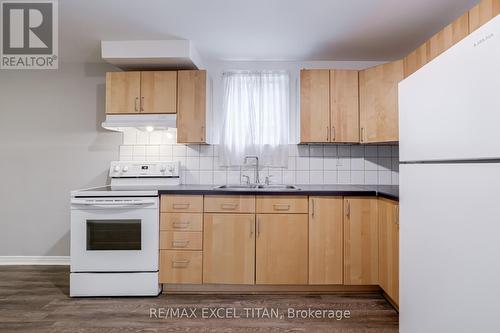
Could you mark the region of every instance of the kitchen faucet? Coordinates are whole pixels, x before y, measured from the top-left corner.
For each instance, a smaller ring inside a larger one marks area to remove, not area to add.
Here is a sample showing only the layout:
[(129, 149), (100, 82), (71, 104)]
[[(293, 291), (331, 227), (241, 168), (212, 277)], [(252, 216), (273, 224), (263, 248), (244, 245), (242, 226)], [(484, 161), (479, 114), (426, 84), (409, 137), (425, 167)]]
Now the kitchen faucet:
[(250, 159), (255, 159), (255, 182), (256, 184), (260, 184), (259, 173), (259, 160), (258, 156), (246, 156), (244, 159), (244, 163), (247, 164), (249, 158)]

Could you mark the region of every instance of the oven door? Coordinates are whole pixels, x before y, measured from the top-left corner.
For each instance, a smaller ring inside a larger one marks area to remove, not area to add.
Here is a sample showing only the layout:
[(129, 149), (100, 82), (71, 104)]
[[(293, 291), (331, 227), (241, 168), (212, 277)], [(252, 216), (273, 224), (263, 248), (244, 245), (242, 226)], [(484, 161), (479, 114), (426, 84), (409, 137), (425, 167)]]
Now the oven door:
[(149, 272), (158, 270), (159, 222), (158, 197), (148, 197), (144, 198), (72, 198), (71, 215), (71, 272)]

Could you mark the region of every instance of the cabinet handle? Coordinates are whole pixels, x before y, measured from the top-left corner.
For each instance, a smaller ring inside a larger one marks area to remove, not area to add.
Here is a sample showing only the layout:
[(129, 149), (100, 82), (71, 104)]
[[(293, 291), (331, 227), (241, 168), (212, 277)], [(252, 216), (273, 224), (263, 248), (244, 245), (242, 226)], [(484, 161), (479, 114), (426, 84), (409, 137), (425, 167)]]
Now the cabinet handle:
[(364, 137), (365, 133), (364, 127), (361, 127), (360, 141), (363, 143), (365, 141)]
[(137, 113), (139, 111), (138, 107), (139, 97), (136, 97), (134, 103), (134, 108)]
[(255, 223), (251, 223), (250, 226), (250, 238), (252, 237), (254, 233)]
[(188, 227), (190, 223), (189, 221), (176, 221), (173, 223), (173, 227), (176, 228), (183, 229)]
[(312, 218), (316, 217), (315, 216), (315, 203), (314, 199), (311, 199), (311, 207), (312, 205), (311, 209), (312, 213)]
[(350, 204), (349, 200), (346, 200), (346, 216), (349, 220), (350, 218)]
[(274, 204), (273, 206), (274, 210), (279, 211), (286, 211), (290, 210), (290, 205), (288, 204)]
[(326, 142), (330, 141), (329, 140), (329, 138), (330, 130), (328, 126), (326, 128), (326, 135), (327, 133), (326, 138)]
[(395, 224), (398, 225), (399, 225), (399, 205), (396, 205), (395, 208)]
[(174, 203), (173, 206), (174, 209), (188, 209), (190, 205), (189, 203)]
[(190, 261), (188, 260), (173, 260), (172, 263), (172, 268), (186, 268), (188, 265)]
[(222, 203), (221, 205), (221, 209), (228, 210), (234, 210), (236, 209), (238, 205), (233, 203)]
[(142, 112), (144, 112), (144, 97), (141, 97), (140, 110)]
[(333, 143), (336, 139), (336, 135), (335, 128), (336, 127), (332, 126), (331, 140)]
[(261, 236), (260, 235), (260, 218), (257, 218), (257, 227), (256, 225), (257, 231), (257, 237)]
[(172, 247), (181, 247), (183, 248), (188, 246), (189, 242), (189, 240), (173, 240), (172, 243)]

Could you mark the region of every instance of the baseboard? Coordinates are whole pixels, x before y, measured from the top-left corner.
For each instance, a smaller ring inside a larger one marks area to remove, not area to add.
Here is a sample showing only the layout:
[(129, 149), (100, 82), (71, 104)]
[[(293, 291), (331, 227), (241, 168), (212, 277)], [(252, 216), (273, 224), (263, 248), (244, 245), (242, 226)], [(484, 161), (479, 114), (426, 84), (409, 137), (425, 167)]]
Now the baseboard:
[(0, 265), (70, 265), (70, 256), (0, 256)]

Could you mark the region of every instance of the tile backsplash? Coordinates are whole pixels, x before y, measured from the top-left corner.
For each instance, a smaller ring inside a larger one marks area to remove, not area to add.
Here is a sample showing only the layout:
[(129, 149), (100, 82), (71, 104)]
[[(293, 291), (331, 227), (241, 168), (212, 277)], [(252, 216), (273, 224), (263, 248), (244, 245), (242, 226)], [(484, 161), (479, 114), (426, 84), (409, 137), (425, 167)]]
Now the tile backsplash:
[[(260, 172), (261, 183), (269, 175), (272, 183), (301, 184), (365, 184), (398, 185), (399, 153), (397, 145), (347, 145), (320, 144), (316, 145), (289, 145), (288, 168), (263, 168)], [(123, 145), (120, 146), (120, 160), (143, 160), (156, 161), (179, 160), (181, 164), (181, 178), (183, 184), (230, 184), (239, 183), (243, 175), (248, 175), (253, 182), (255, 173), (252, 167), (223, 167), (219, 165), (218, 145), (175, 144), (175, 134), (164, 132), (154, 132), (150, 133), (137, 131), (137, 133), (124, 133)]]

